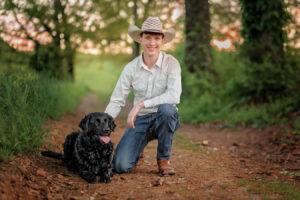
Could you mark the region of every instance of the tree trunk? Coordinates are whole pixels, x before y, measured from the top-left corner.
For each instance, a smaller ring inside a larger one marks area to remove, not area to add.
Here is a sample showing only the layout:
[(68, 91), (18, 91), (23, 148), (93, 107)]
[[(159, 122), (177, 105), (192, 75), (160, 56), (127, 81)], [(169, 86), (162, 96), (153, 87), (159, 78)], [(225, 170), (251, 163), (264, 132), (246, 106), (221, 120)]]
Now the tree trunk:
[(196, 73), (200, 74), (201, 72), (206, 71), (214, 74), (214, 70), (212, 68), (212, 55), (210, 42), (211, 38), (210, 26), (210, 22), (209, 5), (208, 0), (185, 0), (186, 17), (185, 28), (186, 38), (185, 61), (188, 70), (192, 73)]
[[(133, 47), (133, 58), (134, 58), (138, 56), (139, 56), (140, 46), (140, 44), (138, 42), (134, 42)], [(135, 25), (139, 25), (138, 22), (137, 7), (137, 0), (134, 0), (133, 14), (134, 16), (134, 23)]]

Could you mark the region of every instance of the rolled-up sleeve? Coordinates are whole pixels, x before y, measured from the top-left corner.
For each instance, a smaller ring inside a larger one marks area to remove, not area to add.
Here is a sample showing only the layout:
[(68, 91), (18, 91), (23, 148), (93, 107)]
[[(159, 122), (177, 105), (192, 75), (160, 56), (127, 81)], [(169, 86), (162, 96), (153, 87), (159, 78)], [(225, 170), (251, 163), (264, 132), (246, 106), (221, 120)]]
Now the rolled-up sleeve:
[(122, 72), (114, 90), (110, 99), (110, 101), (106, 108), (104, 112), (109, 114), (115, 119), (119, 114), (121, 110), (121, 108), (125, 106), (126, 100), (131, 89), (131, 76), (129, 67), (127, 65)]
[(148, 108), (167, 103), (168, 104), (179, 104), (180, 102), (180, 98), (182, 90), (181, 79), (181, 70), (180, 65), (178, 61), (174, 59), (172, 59), (169, 64), (168, 70), (167, 87), (166, 91), (164, 93), (160, 95), (144, 101), (145, 108)]

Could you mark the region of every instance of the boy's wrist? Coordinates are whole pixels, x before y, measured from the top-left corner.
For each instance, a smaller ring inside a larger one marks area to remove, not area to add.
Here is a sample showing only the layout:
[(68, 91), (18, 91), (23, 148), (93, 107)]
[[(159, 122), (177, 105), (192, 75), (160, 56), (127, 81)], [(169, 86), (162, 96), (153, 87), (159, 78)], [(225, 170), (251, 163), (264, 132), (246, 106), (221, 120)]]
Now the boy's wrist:
[(139, 102), (138, 105), (140, 108), (145, 108), (144, 102)]

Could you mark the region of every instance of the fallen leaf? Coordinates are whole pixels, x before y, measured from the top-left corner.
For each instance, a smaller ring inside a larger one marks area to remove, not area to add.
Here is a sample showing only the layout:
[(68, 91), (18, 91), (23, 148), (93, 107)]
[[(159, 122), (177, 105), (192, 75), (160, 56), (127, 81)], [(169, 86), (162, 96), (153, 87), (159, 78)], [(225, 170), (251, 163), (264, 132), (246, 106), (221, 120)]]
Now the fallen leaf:
[(283, 144), (279, 147), (279, 151), (280, 151), (284, 150), (287, 146), (287, 144)]
[(46, 177), (47, 175), (47, 174), (43, 168), (39, 168), (36, 172), (36, 174), (41, 176)]
[(164, 184), (164, 179), (163, 178), (159, 178), (159, 179), (153, 182), (152, 185), (155, 186), (160, 186)]

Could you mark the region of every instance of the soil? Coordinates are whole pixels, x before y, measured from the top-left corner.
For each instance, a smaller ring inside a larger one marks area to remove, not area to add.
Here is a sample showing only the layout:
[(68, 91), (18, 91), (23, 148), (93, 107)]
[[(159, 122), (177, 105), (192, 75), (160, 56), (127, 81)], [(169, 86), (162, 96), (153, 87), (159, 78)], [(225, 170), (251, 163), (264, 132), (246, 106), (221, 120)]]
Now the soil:
[[(281, 181), (287, 182), (299, 188), (300, 184), (300, 140), (298, 135), (289, 134), (281, 135), (284, 127), (276, 126), (268, 127), (262, 130), (240, 127), (235, 130), (231, 130), (227, 128), (217, 129), (221, 125), (209, 123), (198, 125), (182, 124), (177, 134), (182, 135), (190, 142), (186, 145), (180, 145), (180, 137), (175, 137), (172, 153), (171, 162), (177, 172), (174, 176), (160, 177), (157, 171), (156, 158), (157, 141), (150, 142), (145, 150), (145, 161), (143, 165), (132, 170), (128, 173), (113, 176), (109, 184), (98, 183), (94, 184), (89, 184), (82, 179), (78, 175), (68, 171), (61, 161), (40, 156), (39, 151), (49, 149), (59, 152), (62, 152), (62, 145), (67, 134), (78, 129), (78, 123), (86, 113), (98, 111), (103, 111), (105, 106), (96, 95), (91, 94), (83, 99), (78, 109), (74, 113), (64, 115), (58, 120), (49, 120), (44, 124), (49, 133), (38, 152), (33, 152), (17, 156), (14, 160), (1, 162), (0, 191), (0, 199), (4, 200), (9, 199), (81, 199), (85, 200), (102, 199), (213, 199), (262, 199), (264, 194), (249, 189), (249, 184), (258, 181), (268, 182)], [(117, 127), (111, 138), (116, 146), (126, 128), (126, 115), (130, 108), (128, 104), (116, 120)], [(274, 199), (281, 197), (278, 193), (271, 193), (267, 198)], [(286, 145), (280, 141), (290, 141)]]

